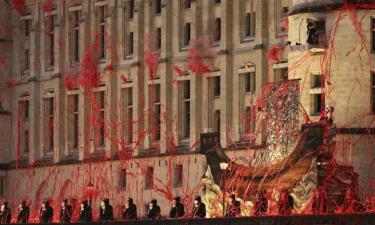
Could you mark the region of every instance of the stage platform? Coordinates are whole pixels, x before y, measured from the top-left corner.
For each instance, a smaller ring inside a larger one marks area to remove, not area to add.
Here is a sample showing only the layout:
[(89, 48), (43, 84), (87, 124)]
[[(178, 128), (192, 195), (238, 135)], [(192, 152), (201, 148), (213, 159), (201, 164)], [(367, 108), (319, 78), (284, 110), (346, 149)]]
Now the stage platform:
[(230, 218), (199, 219), (172, 219), (150, 220), (124, 221), (99, 222), (81, 223), (73, 223), (76, 224), (99, 225), (126, 225), (130, 224), (135, 225), (217, 225), (227, 225), (231, 224), (238, 225), (303, 225), (307, 224), (316, 225), (358, 225), (375, 225), (375, 214), (359, 214), (336, 214), (314, 215), (306, 215), (284, 216), (276, 216), (252, 217)]

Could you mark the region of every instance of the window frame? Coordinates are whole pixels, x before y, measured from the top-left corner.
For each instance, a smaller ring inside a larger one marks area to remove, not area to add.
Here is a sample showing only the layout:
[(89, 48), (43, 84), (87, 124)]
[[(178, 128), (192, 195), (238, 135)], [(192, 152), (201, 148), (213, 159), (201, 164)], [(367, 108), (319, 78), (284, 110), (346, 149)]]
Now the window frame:
[(154, 188), (154, 184), (153, 180), (155, 171), (154, 172), (154, 167), (148, 167), (146, 168), (145, 185), (145, 189), (147, 190), (152, 189)]

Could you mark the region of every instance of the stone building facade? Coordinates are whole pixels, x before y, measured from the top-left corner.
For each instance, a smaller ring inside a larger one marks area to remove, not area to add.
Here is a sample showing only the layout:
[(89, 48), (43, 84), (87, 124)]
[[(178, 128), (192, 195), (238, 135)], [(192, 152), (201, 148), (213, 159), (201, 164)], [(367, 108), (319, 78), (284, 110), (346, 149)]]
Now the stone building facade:
[[(99, 205), (100, 198), (109, 197), (119, 216), (120, 207), (129, 196), (134, 198), (140, 215), (144, 215), (152, 198), (158, 199), (164, 217), (168, 214), (170, 202), (161, 190), (166, 190), (174, 196), (180, 195), (186, 205), (190, 205), (194, 196), (202, 193), (200, 179), (206, 169), (204, 156), (199, 154), (200, 133), (221, 131), (221, 146), (227, 149), (229, 155), (248, 159), (264, 156), (261, 148), (254, 154), (253, 146), (261, 144), (265, 139), (264, 133), (251, 136), (262, 124), (250, 121), (245, 116), (255, 104), (259, 88), (268, 81), (301, 78), (301, 101), (308, 114), (316, 119), (318, 99), (315, 95), (321, 94), (322, 90), (314, 87), (316, 78), (322, 71), (320, 62), (324, 54), (323, 47), (306, 45), (306, 25), (299, 27), (301, 19), (310, 18), (319, 21), (322, 15), (303, 13), (289, 16), (289, 32), (279, 26), (294, 4), (303, 9), (301, 1), (283, 0), (199, 0), (195, 1), (159, 0), (55, 1), (52, 12), (43, 12), (42, 1), (26, 1), (26, 14), (22, 15), (10, 7), (10, 2), (2, 0), (1, 21), (10, 20), (6, 25), (11, 34), (2, 29), (0, 35), (0, 45), (7, 59), (0, 68), (3, 75), (0, 79), (1, 126), (0, 131), (0, 153), (3, 157), (0, 173), (2, 181), (2, 198), (15, 202), (24, 197), (36, 205), (43, 199), (73, 198), (78, 199), (87, 194), (85, 188), (90, 181), (95, 187), (94, 204)], [(361, 82), (361, 93), (350, 91), (357, 80), (348, 62), (358, 62), (358, 53), (339, 58), (334, 62), (345, 67), (330, 74), (333, 91), (326, 97), (326, 102), (334, 102), (337, 127), (346, 127), (351, 119), (370, 111), (372, 87), (364, 85), (372, 81), (371, 64), (362, 50), (363, 68), (355, 70)], [(93, 98), (86, 97), (82, 88), (70, 91), (65, 89), (64, 78), (68, 71), (74, 71), (86, 48), (94, 41), (98, 41), (102, 51), (99, 64), (100, 86), (94, 90)], [(202, 36), (212, 41), (213, 47), (209, 60), (215, 72), (204, 74), (189, 73), (187, 69), (189, 41)], [(365, 135), (352, 150), (349, 158), (356, 169), (367, 179), (371, 177), (371, 165), (364, 166), (365, 158), (374, 148), (366, 145), (369, 135)], [(359, 40), (344, 31), (351, 21), (347, 17), (339, 24), (334, 43), (336, 49), (344, 56)], [(148, 68), (144, 63), (144, 53), (149, 47), (144, 40), (152, 36), (152, 50), (161, 50), (154, 80), (149, 79)], [(286, 53), (279, 64), (267, 59), (266, 54), (272, 45), (285, 45), (289, 39), (293, 50)], [(375, 13), (358, 12), (357, 19), (366, 13), (362, 27), (368, 49), (372, 51), (372, 17)], [(345, 151), (347, 140), (357, 141), (358, 135), (341, 134), (338, 146)], [(95, 125), (87, 119), (93, 112), (105, 122), (103, 127)], [(338, 15), (332, 13), (325, 23), (325, 31), (330, 30), (331, 23)], [(313, 55), (296, 68), (292, 66), (311, 51)], [(172, 64), (186, 72), (186, 76), (179, 76), (171, 69)], [(350, 128), (366, 127), (364, 119), (356, 121)], [(105, 102), (99, 110), (92, 110), (92, 101)], [(151, 183), (144, 174), (152, 175), (153, 179)], [(7, 88), (8, 79), (15, 84)], [(346, 111), (350, 97), (350, 112)]]

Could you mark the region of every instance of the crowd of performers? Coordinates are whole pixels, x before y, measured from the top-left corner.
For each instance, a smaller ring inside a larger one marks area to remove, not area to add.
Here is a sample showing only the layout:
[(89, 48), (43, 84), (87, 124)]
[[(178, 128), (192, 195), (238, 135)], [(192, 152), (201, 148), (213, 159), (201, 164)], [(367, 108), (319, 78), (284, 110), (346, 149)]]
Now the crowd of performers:
[[(280, 215), (288, 215), (292, 214), (294, 200), (287, 189), (282, 189), (276, 207), (269, 207), (269, 196), (265, 190), (256, 192), (255, 197), (255, 202), (253, 208), (253, 216), (259, 216), (268, 215), (269, 212), (276, 211)], [(185, 214), (185, 207), (180, 201), (180, 197), (176, 197), (172, 203), (168, 218), (172, 219), (185, 218), (206, 218), (206, 206), (201, 200), (201, 196), (195, 197), (193, 208), (191, 214)], [(358, 196), (353, 188), (350, 188), (345, 197), (339, 197), (336, 203), (336, 212), (359, 212), (364, 209), (363, 204), (359, 202)], [(323, 189), (318, 188), (314, 193), (312, 205), (310, 213), (316, 214), (327, 213), (330, 206), (327, 202), (327, 196)], [(225, 210), (225, 217), (237, 217), (241, 216), (241, 206), (240, 202), (236, 200), (236, 196), (232, 194), (229, 199), (229, 203)], [(137, 220), (137, 208), (133, 201), (133, 199), (129, 198), (122, 210), (122, 214), (120, 220)], [(109, 203), (109, 199), (104, 199), (101, 203), (98, 221), (113, 221), (113, 208)], [(54, 210), (50, 205), (49, 200), (43, 203), (39, 213), (39, 223), (51, 223), (54, 214)], [(93, 220), (92, 215), (92, 209), (87, 200), (84, 200), (81, 205), (78, 218), (78, 222), (90, 222)], [(72, 220), (73, 211), (72, 206), (68, 205), (68, 201), (64, 200), (61, 204), (60, 217), (60, 222), (64, 223), (77, 222)], [(150, 220), (161, 219), (161, 209), (157, 204), (157, 200), (153, 199), (149, 205), (149, 209), (145, 217)], [(29, 223), (30, 209), (23, 200), (19, 205), (17, 223)], [(1, 219), (1, 223), (11, 223), (11, 211), (8, 207), (7, 202), (4, 202), (1, 207), (0, 215)]]

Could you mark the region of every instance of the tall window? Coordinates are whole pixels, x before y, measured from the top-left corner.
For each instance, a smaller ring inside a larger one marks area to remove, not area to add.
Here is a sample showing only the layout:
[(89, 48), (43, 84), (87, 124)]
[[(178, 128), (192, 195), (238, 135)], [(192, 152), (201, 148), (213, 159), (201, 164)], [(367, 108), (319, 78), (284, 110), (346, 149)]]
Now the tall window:
[(183, 165), (177, 165), (176, 168), (176, 178), (175, 187), (182, 187), (183, 183)]
[(98, 145), (101, 146), (105, 146), (105, 122), (104, 124), (105, 116), (105, 106), (104, 91), (101, 91), (97, 93), (97, 97), (99, 106), (99, 112), (98, 119), (99, 127), (98, 132), (99, 130), (98, 137)]
[(216, 18), (215, 23), (215, 41), (220, 41), (221, 39), (221, 18)]
[(156, 14), (160, 14), (161, 12), (161, 0), (155, 0), (155, 4)]
[(120, 184), (121, 190), (126, 190), (126, 185), (127, 187), (126, 182), (127, 184), (126, 175), (126, 169), (121, 169), (120, 176)]
[(152, 189), (153, 187), (153, 181), (154, 171), (153, 167), (148, 167), (146, 172), (145, 183), (145, 189)]
[(100, 58), (105, 58), (105, 20), (106, 6), (99, 6), (97, 7), (98, 13), (98, 34), (100, 53)]
[(133, 37), (133, 32), (130, 32), (129, 37), (129, 41), (128, 39), (129, 43), (129, 47), (128, 45), (129, 50), (129, 54), (133, 54), (133, 44), (134, 46)]
[(216, 97), (220, 97), (220, 91), (221, 93), (220, 86), (220, 76), (216, 76), (215, 78), (214, 76), (214, 96)]
[(29, 133), (26, 129), (25, 134), (25, 152), (28, 152), (29, 150)]
[(245, 112), (245, 124), (244, 128), (245, 133), (249, 134), (249, 132), (254, 132), (255, 130), (255, 120), (250, 118), (252, 117), (251, 113), (251, 107), (246, 107)]
[(315, 94), (313, 95), (314, 101), (314, 113), (320, 113), (322, 109), (322, 106), (324, 109), (325, 102), (324, 95), (322, 94)]
[(372, 100), (371, 98), (372, 102), (372, 111), (375, 112), (375, 73), (372, 73)]
[(0, 178), (0, 196), (4, 196), (4, 178)]
[(256, 90), (256, 83), (255, 74), (254, 72), (252, 73), (246, 73), (245, 76), (245, 91), (246, 93), (255, 92)]
[(74, 61), (75, 62), (79, 62), (79, 28), (80, 12), (82, 11), (78, 10), (76, 11), (72, 11), (71, 14), (71, 40), (72, 46), (71, 44), (72, 57)]
[(155, 84), (150, 86), (150, 90), (152, 94), (150, 97), (153, 104), (153, 108), (154, 116), (153, 121), (151, 121), (151, 124), (153, 124), (154, 136), (155, 140), (160, 140), (161, 136), (161, 114), (160, 95), (160, 84)]
[(215, 123), (215, 128), (214, 126), (215, 132), (220, 132), (220, 110), (216, 110), (214, 114), (215, 121), (214, 125)]
[(372, 24), (371, 22), (372, 37), (372, 51), (375, 51), (375, 18), (371, 18)]
[(25, 38), (28, 38), (30, 33), (30, 20), (24, 20), (23, 22), (24, 26), (24, 30)]
[(161, 28), (157, 28), (156, 31), (156, 43), (157, 41), (156, 46), (157, 44), (156, 48), (158, 49), (161, 49), (161, 40), (162, 42), (161, 37)]
[(129, 4), (130, 6), (129, 18), (132, 19), (133, 19), (133, 14), (134, 4), (134, 0), (130, 0)]
[(185, 139), (190, 137), (190, 80), (186, 80), (188, 81), (184, 81), (183, 88), (183, 93), (184, 111), (184, 133), (183, 131)]
[(133, 142), (133, 89), (131, 88), (127, 88), (122, 92), (124, 93), (123, 97), (125, 109), (124, 107), (124, 119), (125, 123), (124, 124), (125, 128), (124, 133), (124, 143), (128, 143), (129, 144)]
[(29, 56), (29, 49), (26, 49), (25, 52), (25, 68), (26, 70), (30, 69)]
[[(281, 17), (282, 15), (281, 20), (282, 20), (281, 23), (284, 23), (285, 20), (288, 20), (287, 16), (288, 18), (289, 8), (290, 7), (283, 7), (282, 10)], [(286, 31), (286, 27), (284, 26), (281, 27), (281, 32), (282, 32)]]
[(47, 111), (47, 129), (46, 131), (48, 132), (46, 136), (48, 137), (47, 150), (48, 151), (53, 151), (54, 143), (54, 98), (48, 98), (46, 99)]
[(47, 25), (48, 33), (47, 33), (49, 45), (48, 50), (48, 55), (47, 53), (48, 58), (47, 59), (49, 64), (47, 65), (49, 66), (53, 66), (54, 64), (54, 42), (55, 36), (54, 32), (55, 20), (55, 16), (57, 15), (52, 15), (47, 17)]
[(191, 39), (191, 27), (190, 23), (186, 23), (184, 28), (185, 30), (184, 35), (185, 33), (184, 41), (184, 45), (189, 45), (189, 43)]
[(24, 118), (24, 119), (28, 119), (29, 117), (29, 101), (24, 101), (24, 106), (22, 107), (24, 107), (23, 111), (24, 113), (23, 112)]
[(251, 24), (252, 26), (251, 21), (251, 13), (247, 13), (246, 15), (245, 22), (246, 36), (251, 36), (252, 33)]
[(184, 0), (185, 8), (186, 9), (192, 8), (191, 7), (191, 0)]
[(72, 104), (73, 111), (72, 109), (73, 119), (72, 123), (73, 129), (73, 147), (74, 149), (78, 148), (78, 143), (79, 131), (78, 127), (79, 129), (78, 108), (79, 100), (79, 96), (78, 94), (76, 95), (71, 96), (73, 105)]

